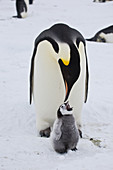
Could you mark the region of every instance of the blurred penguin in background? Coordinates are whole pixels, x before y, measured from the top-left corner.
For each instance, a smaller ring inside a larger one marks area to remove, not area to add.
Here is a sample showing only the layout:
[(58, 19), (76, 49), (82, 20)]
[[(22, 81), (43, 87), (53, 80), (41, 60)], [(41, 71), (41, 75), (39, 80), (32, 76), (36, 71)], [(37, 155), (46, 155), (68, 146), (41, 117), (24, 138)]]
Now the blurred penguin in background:
[(19, 18), (23, 18), (27, 17), (28, 13), (28, 9), (29, 1), (27, 0), (16, 0), (16, 4), (17, 16), (13, 16)]
[(100, 42), (107, 43), (113, 43), (113, 25), (110, 26), (105, 28), (97, 32), (94, 36), (94, 37), (87, 39), (85, 40), (90, 41)]

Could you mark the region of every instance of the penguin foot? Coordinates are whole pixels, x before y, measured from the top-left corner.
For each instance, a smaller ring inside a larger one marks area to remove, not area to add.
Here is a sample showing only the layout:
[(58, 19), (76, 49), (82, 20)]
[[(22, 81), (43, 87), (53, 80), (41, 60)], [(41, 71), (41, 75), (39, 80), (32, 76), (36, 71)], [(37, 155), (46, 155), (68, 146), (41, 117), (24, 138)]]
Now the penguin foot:
[(75, 148), (71, 149), (72, 151), (76, 151), (77, 150), (76, 146)]
[(80, 137), (82, 138), (82, 131), (79, 129), (78, 129)]
[(50, 127), (44, 130), (41, 130), (40, 132), (40, 136), (43, 137), (48, 137), (46, 138), (50, 137), (51, 130)]

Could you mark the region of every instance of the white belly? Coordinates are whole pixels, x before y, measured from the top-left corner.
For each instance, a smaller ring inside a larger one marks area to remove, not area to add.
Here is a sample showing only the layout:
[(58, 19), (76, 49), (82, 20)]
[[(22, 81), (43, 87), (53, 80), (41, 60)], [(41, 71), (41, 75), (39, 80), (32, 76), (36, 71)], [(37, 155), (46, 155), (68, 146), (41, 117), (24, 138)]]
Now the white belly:
[[(64, 102), (65, 96), (65, 89), (64, 82), (60, 68), (60, 67), (57, 61), (53, 55), (55, 56), (56, 54), (50, 43), (46, 41), (44, 41), (39, 44), (38, 49), (36, 54), (34, 64), (35, 62), (34, 69), (34, 82), (33, 93), (35, 106), (37, 114), (37, 126), (38, 130), (40, 130), (45, 129), (49, 127), (53, 124), (56, 117), (57, 111), (60, 105)], [(69, 101), (72, 107), (74, 107), (74, 112), (76, 120), (77, 118), (78, 125), (81, 124), (81, 111), (84, 100), (85, 80), (85, 62), (85, 55), (81, 54), (84, 52), (84, 48), (81, 44), (80, 55), (80, 57), (83, 57), (83, 59), (81, 63), (80, 62), (81, 68), (81, 72), (79, 78), (75, 84), (74, 85), (69, 96)]]
[(29, 2), (28, 0), (24, 0), (26, 4), (27, 8), (27, 13), (24, 8), (24, 10), (21, 14), (22, 19), (23, 18), (26, 18), (28, 14), (28, 10)]
[(106, 33), (108, 34), (101, 33), (100, 36), (101, 37), (105, 39), (107, 41), (105, 42), (112, 43), (113, 43), (113, 33)]
[[(37, 127), (40, 131), (41, 130), (43, 125), (43, 129), (48, 127), (48, 124), (50, 127), (53, 123), (56, 117), (56, 113), (59, 106), (60, 105), (61, 105), (63, 101), (65, 96), (64, 97), (65, 89), (64, 84), (60, 69), (58, 62), (51, 56), (54, 55), (55, 55), (54, 49), (52, 52), (51, 44), (46, 41), (43, 41), (45, 42), (39, 44), (39, 49), (35, 57), (34, 76), (34, 87), (33, 89), (34, 99), (37, 115)], [(45, 48), (44, 46), (45, 44)]]

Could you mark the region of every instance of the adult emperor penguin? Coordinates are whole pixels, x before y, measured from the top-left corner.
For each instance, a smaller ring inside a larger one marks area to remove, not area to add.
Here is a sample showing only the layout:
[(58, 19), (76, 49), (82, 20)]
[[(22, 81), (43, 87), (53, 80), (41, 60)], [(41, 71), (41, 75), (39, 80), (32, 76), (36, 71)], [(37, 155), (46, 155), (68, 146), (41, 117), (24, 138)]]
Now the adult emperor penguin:
[(27, 17), (28, 10), (28, 6), (29, 2), (28, 0), (16, 0), (16, 4), (17, 16), (13, 16), (19, 18), (23, 18)]
[(90, 41), (102, 42), (113, 43), (113, 25), (110, 26), (105, 28), (97, 32), (93, 38), (87, 39), (85, 40)]
[(53, 147), (56, 152), (61, 153), (65, 153), (69, 150), (75, 150), (76, 152), (77, 148), (76, 147), (79, 140), (79, 134), (76, 124), (75, 119), (73, 115), (73, 107), (72, 109), (67, 101), (66, 103), (62, 104), (59, 108), (57, 112), (57, 118), (54, 123), (53, 128), (53, 129), (50, 136), (52, 144)]
[(35, 42), (34, 49), (31, 61), (30, 78), (30, 105), (32, 101), (32, 95), (33, 93), (34, 102), (37, 115), (37, 128), (41, 136), (45, 136), (49, 137), (51, 128), (53, 124), (56, 117), (55, 114), (60, 104), (69, 100), (71, 105), (75, 108), (74, 115), (77, 122), (77, 126), (80, 132), (81, 137), (82, 136), (81, 129), (82, 125), (81, 120), (81, 115), (82, 107), (83, 103), (87, 101), (88, 87), (88, 66), (85, 41), (81, 33), (65, 24), (60, 23), (54, 25), (50, 28), (44, 31), (36, 38)]

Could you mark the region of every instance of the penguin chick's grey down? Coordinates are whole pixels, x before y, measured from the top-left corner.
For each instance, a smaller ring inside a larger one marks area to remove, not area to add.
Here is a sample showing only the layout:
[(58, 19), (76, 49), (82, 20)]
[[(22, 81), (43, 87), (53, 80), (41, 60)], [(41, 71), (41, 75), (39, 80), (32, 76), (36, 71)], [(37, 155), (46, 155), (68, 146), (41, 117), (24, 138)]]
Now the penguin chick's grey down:
[(77, 150), (76, 148), (79, 138), (79, 134), (75, 121), (74, 117), (72, 113), (73, 108), (71, 108), (68, 102), (63, 104), (59, 107), (59, 108), (57, 112), (57, 118), (55, 122), (54, 121), (53, 129), (51, 133), (51, 135), (50, 137), (52, 142), (53, 148), (54, 148), (56, 152), (61, 153), (65, 153), (69, 150)]

